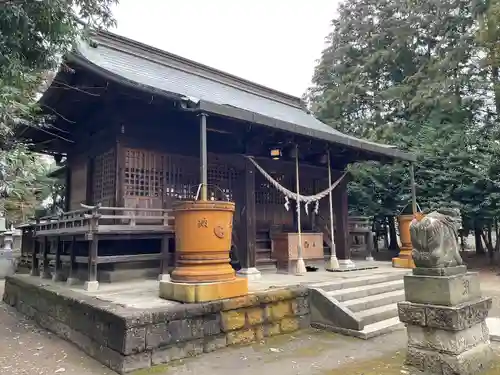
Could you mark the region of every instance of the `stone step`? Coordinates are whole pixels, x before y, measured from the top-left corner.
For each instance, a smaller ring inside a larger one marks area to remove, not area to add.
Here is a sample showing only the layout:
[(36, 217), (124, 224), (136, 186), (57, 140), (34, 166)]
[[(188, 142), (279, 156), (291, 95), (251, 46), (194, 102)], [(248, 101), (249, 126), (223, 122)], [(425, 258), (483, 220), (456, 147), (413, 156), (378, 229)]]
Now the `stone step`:
[(395, 317), (388, 319), (371, 324), (365, 326), (363, 330), (356, 330), (344, 328), (338, 326), (325, 324), (318, 324), (312, 323), (313, 327), (330, 331), (362, 339), (368, 339), (393, 332), (393, 331), (400, 330), (405, 328), (404, 324), (400, 322), (398, 317)]
[(350, 300), (357, 299), (370, 296), (403, 289), (404, 285), (403, 281), (400, 274), (399, 280), (377, 283), (344, 289), (327, 292), (327, 294), (335, 299), (340, 302), (344, 302)]
[(369, 339), (378, 336), (386, 334), (397, 330), (404, 329), (404, 324), (400, 322), (398, 317), (394, 317), (389, 319), (384, 320), (371, 324), (365, 326), (364, 329), (353, 334), (355, 336), (359, 338), (365, 339)]
[(398, 307), (396, 302), (392, 304), (386, 305), (364, 310), (360, 312), (355, 313), (355, 315), (365, 326), (385, 320), (396, 317), (398, 317)]
[(405, 300), (405, 294), (403, 289), (389, 292), (383, 293), (346, 301), (342, 304), (354, 313), (382, 306), (395, 303), (400, 302)]
[(256, 252), (257, 255), (261, 253), (270, 254), (271, 254), (271, 248), (258, 248), (257, 247)]
[(404, 273), (402, 272), (393, 272), (389, 273), (382, 273), (374, 275), (348, 278), (336, 281), (330, 282), (317, 283), (309, 285), (308, 286), (321, 289), (326, 292), (335, 291), (343, 289), (347, 289), (351, 288), (377, 284), (391, 281), (402, 280)]

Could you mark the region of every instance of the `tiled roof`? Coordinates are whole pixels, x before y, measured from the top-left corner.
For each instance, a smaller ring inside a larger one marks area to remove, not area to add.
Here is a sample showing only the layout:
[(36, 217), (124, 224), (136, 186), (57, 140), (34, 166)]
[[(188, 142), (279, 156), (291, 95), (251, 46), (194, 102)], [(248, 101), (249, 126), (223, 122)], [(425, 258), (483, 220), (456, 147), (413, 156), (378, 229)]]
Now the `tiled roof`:
[(300, 99), (242, 79), (183, 58), (110, 33), (99, 33), (94, 35), (92, 44), (82, 43), (77, 50), (76, 58), (91, 64), (105, 72), (135, 84), (171, 95), (188, 98), (209, 111), (254, 122), (362, 150), (397, 159), (414, 160), (414, 156), (400, 151), (390, 146), (359, 139), (342, 133), (321, 122), (306, 110)]

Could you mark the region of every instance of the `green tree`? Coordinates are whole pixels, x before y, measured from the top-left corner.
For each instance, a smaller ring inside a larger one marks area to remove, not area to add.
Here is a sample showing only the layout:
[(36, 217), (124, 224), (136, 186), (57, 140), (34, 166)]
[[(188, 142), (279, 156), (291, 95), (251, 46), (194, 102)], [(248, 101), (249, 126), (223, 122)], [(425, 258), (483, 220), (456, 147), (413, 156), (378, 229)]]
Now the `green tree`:
[[(34, 216), (36, 210), (42, 208), (42, 203), (52, 196), (52, 194), (57, 185), (55, 180), (46, 176), (53, 166), (47, 160), (40, 156), (30, 152), (24, 146), (19, 146), (14, 149), (7, 151), (0, 151), (0, 212), (4, 211), (10, 224), (18, 224)], [(46, 202), (49, 207), (51, 202)]]
[(52, 194), (55, 201), (61, 200), (57, 191), (61, 189), (56, 182), (46, 177), (47, 166), (39, 156), (31, 153), (15, 139), (15, 127), (20, 123), (29, 126), (43, 126), (46, 118), (36, 102), (37, 96), (47, 80), (53, 78), (54, 74), (49, 73), (60, 66), (62, 56), (74, 47), (75, 42), (86, 37), (90, 30), (111, 27), (114, 23), (111, 7), (119, 2), (115, 0), (45, 0), (41, 1), (25, 0), (2, 0), (0, 4), (0, 204), (0, 214), (5, 208), (9, 220), (16, 223), (32, 216), (43, 200)]
[[(430, 209), (446, 204), (460, 207), (468, 226), (480, 231), (483, 237), (496, 224), (498, 186), (495, 175), (498, 147), (494, 140), (498, 130), (499, 93), (498, 89), (499, 43), (499, 0), (494, 0), (472, 7), (471, 2), (463, 0), (448, 0), (437, 2), (422, 0), (407, 2), (400, 0), (352, 0), (340, 4), (338, 17), (333, 20), (333, 31), (328, 38), (328, 43), (313, 77), (313, 87), (306, 93), (312, 110), (323, 120), (339, 130), (384, 143), (389, 143), (416, 154), (418, 158), (416, 173), (418, 202), (425, 208)], [(399, 163), (382, 166), (372, 163), (362, 163), (350, 167), (354, 180), (350, 185), (350, 207), (357, 212), (387, 216), (396, 215), (409, 200), (409, 178), (407, 166)]]
[(482, 104), (476, 102), (482, 98), (463, 100), (462, 93), (469, 90), (471, 63), (474, 59), (472, 46), (475, 40), (474, 19), (469, 9), (470, 2), (463, 0), (449, 0), (438, 2), (423, 0), (408, 2), (397, 0), (356, 0), (343, 2), (339, 8), (339, 16), (332, 21), (334, 30), (328, 37), (329, 42), (316, 69), (313, 79), (313, 86), (308, 94), (313, 111), (322, 119), (341, 131), (374, 139), (384, 140), (392, 137), (394, 132), (419, 131), (407, 123), (414, 121), (425, 121), (432, 117), (438, 122), (451, 121), (457, 123), (472, 113), (466, 109)]
[(46, 72), (57, 68), (60, 63), (60, 58), (74, 46), (75, 41), (85, 36), (87, 31), (96, 28), (105, 28), (114, 24), (110, 8), (118, 1), (114, 0), (45, 0), (41, 1), (23, 0), (5, 0), (0, 2), (0, 143), (5, 149), (5, 139), (12, 134), (13, 129), (20, 119), (28, 120), (32, 124), (37, 124), (40, 119), (33, 117), (37, 112), (35, 97), (45, 77)]

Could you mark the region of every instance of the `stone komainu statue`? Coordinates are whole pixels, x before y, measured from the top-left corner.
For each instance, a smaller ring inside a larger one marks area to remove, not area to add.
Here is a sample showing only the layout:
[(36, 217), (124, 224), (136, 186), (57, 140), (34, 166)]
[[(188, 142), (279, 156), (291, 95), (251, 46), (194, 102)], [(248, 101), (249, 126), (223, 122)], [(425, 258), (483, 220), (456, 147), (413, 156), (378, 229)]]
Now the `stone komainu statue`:
[(416, 267), (431, 268), (437, 268), (452, 267), (462, 265), (463, 261), (459, 253), (460, 249), (458, 233), (460, 226), (460, 215), (457, 209), (442, 209), (432, 212), (419, 221), (414, 220), (410, 226), (410, 232), (413, 249), (412, 254)]

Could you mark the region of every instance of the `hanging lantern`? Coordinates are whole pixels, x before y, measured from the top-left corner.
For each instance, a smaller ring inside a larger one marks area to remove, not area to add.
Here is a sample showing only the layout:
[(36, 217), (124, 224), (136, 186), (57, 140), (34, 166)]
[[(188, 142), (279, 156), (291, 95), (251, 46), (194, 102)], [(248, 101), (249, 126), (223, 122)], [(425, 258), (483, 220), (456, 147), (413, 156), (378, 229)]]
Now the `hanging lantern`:
[(270, 150), (270, 155), (273, 160), (279, 160), (282, 156), (282, 152), (281, 148), (275, 147)]

